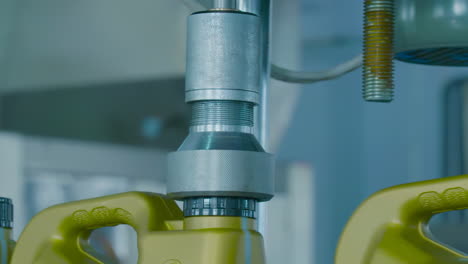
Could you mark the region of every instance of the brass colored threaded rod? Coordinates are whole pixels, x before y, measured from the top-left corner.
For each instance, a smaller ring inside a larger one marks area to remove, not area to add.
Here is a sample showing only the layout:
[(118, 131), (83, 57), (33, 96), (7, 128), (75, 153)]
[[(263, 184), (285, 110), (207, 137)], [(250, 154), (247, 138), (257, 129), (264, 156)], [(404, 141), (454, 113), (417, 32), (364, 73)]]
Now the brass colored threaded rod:
[(393, 100), (393, 94), (394, 84), (393, 80), (394, 34), (394, 22), (395, 18), (394, 11), (394, 0), (365, 0), (364, 42), (363, 71), (363, 96), (366, 101), (381, 102), (389, 102)]

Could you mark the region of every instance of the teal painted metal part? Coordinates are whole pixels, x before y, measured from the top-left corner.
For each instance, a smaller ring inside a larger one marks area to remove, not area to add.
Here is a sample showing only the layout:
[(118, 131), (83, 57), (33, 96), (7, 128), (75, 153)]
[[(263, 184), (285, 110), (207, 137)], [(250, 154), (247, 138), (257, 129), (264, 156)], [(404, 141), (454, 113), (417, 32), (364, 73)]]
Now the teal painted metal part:
[(396, 0), (396, 6), (395, 50), (396, 52), (395, 58), (402, 61), (421, 64), (452, 66), (468, 66), (468, 1), (464, 0)]

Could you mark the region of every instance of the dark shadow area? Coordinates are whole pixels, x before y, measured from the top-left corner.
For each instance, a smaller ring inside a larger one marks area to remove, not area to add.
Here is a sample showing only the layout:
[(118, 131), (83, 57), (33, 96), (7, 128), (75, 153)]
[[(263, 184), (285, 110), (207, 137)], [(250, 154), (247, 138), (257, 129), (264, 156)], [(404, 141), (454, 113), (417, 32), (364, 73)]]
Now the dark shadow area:
[(184, 102), (184, 79), (180, 78), (108, 84), (33, 92), (21, 92), (8, 94), (2, 97), (2, 120), (1, 129), (30, 135), (63, 138), (152, 147), (161, 149), (174, 150), (179, 146), (187, 134), (190, 111), (188, 106)]

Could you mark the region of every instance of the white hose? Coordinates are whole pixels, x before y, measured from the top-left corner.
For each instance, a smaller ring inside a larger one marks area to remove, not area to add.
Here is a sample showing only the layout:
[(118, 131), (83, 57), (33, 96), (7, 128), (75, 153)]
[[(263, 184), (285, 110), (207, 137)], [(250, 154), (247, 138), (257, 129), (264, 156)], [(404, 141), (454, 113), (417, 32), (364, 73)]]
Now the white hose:
[[(362, 53), (354, 58), (335, 67), (325, 71), (319, 72), (315, 72), (295, 71), (280, 67), (274, 64), (271, 65), (271, 77), (274, 79), (290, 83), (311, 83), (328, 80), (334, 79), (340, 77), (361, 67), (363, 63)], [(182, 1), (193, 11), (198, 11), (209, 6), (208, 1), (204, 0), (186, 0)]]
[(295, 71), (289, 70), (273, 64), (271, 66), (271, 77), (274, 79), (290, 83), (311, 83), (328, 80), (334, 79), (344, 75), (357, 69), (362, 66), (363, 62), (362, 53), (354, 58), (335, 67), (325, 71), (319, 72), (311, 72)]

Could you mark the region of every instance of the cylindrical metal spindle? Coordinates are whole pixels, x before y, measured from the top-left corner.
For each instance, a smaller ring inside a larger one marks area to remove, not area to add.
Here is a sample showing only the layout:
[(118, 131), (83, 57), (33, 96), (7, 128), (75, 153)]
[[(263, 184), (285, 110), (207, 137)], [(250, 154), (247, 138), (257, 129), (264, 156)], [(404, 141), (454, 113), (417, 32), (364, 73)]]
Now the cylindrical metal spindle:
[(363, 96), (366, 101), (383, 102), (389, 102), (393, 100), (393, 88), (394, 90), (393, 73), (394, 41), (394, 22), (395, 18), (394, 9), (394, 0), (364, 0), (365, 9), (364, 36), (363, 92)]
[[(168, 158), (168, 195), (174, 199), (185, 200), (188, 204), (194, 198), (200, 197), (204, 198), (235, 197), (235, 201), (246, 199), (257, 201), (267, 201), (272, 198), (274, 190), (274, 157), (263, 149), (256, 136), (264, 140), (266, 114), (264, 108), (269, 74), (268, 51), (268, 35), (269, 23), (264, 21), (269, 13), (269, 0), (248, 0), (249, 4), (235, 0), (240, 10), (225, 10), (230, 1), (217, 1), (216, 9), (194, 13), (189, 17), (187, 29), (186, 100), (192, 107), (192, 116), (190, 132), (178, 151), (171, 153)], [(208, 210), (203, 209), (202, 213), (196, 208), (194, 214), (205, 214), (212, 215), (221, 214), (218, 207), (210, 205)], [(216, 201), (208, 199), (202, 201)]]

